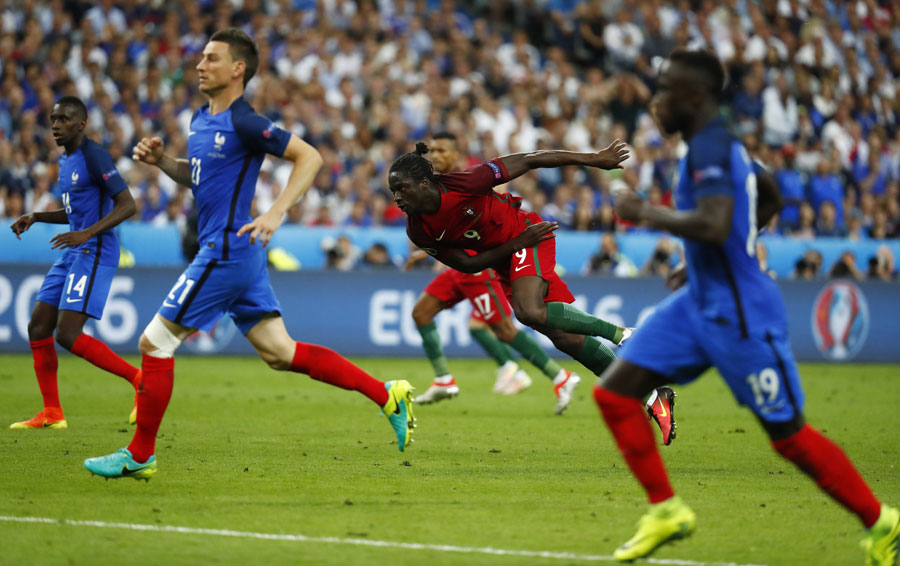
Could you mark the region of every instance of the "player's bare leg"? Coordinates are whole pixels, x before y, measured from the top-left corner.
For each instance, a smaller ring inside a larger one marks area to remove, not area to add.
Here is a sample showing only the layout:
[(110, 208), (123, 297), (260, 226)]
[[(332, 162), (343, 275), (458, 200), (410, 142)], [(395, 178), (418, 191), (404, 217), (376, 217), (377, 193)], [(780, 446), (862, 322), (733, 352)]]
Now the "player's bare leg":
[(294, 341), (287, 331), (281, 315), (273, 314), (260, 321), (247, 332), (246, 337), (269, 366), (275, 370), (303, 373), (314, 379), (348, 390), (358, 391), (370, 399), (383, 409), (398, 436), (398, 447), (402, 452), (411, 440), (411, 430), (414, 425), (410, 398), (411, 386), (405, 381), (382, 382), (374, 378), (333, 350), (317, 345)]
[(423, 341), (423, 347), (434, 370), (435, 378), (431, 385), (423, 394), (416, 397), (416, 403), (427, 404), (454, 397), (459, 393), (459, 388), (449, 369), (447, 360), (443, 352), (440, 336), (435, 325), (434, 320), (438, 313), (447, 308), (446, 304), (436, 297), (428, 293), (422, 293), (413, 308), (412, 316)]
[(57, 307), (38, 300), (33, 308), (28, 327), (28, 334), (34, 362), (35, 372), (43, 400), (43, 409), (32, 418), (24, 421), (13, 423), (9, 428), (42, 428), (65, 429), (67, 425), (58, 397), (57, 374), (58, 362), (53, 335), (57, 324), (58, 312)]
[(666, 541), (687, 536), (694, 530), (695, 514), (673, 492), (650, 427), (645, 416), (642, 400), (654, 390), (664, 386), (666, 381), (663, 377), (647, 369), (618, 358), (604, 373), (599, 384), (594, 388), (594, 396), (602, 415), (630, 469), (647, 493), (652, 508), (641, 520), (637, 534), (613, 553), (618, 560), (631, 560), (649, 554)]
[(56, 332), (56, 339), (59, 344), (74, 354), (84, 359), (99, 368), (125, 379), (135, 390), (134, 404), (128, 421), (133, 424), (136, 420), (137, 394), (138, 385), (141, 377), (141, 371), (123, 359), (115, 353), (103, 342), (84, 333), (83, 328), (89, 317), (87, 314), (62, 309), (59, 314)]

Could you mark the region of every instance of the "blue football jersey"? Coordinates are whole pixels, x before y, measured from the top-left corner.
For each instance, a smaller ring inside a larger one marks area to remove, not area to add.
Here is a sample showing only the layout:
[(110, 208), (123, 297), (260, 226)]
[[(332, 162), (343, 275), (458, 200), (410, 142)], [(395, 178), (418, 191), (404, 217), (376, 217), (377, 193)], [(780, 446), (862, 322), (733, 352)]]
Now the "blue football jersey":
[(248, 234), (238, 239), (235, 233), (245, 224), (251, 222), (250, 211), (260, 168), (266, 153), (282, 157), (289, 141), (290, 134), (256, 112), (243, 98), (239, 98), (226, 111), (210, 116), (208, 104), (197, 110), (192, 118), (188, 140), (192, 188), (198, 211), (198, 225), (200, 249), (199, 256), (221, 260), (237, 259), (252, 253), (261, 253), (261, 246), (250, 246)]
[[(114, 205), (112, 197), (127, 188), (117, 170), (110, 154), (98, 143), (85, 136), (78, 149), (70, 155), (63, 154), (59, 161), (58, 188), (69, 220), (70, 230), (75, 231), (82, 230), (94, 224), (111, 211)], [(119, 253), (119, 244), (115, 232), (110, 230), (99, 234), (79, 246), (67, 249), (71, 253), (95, 254), (96, 261), (104, 265), (118, 265)]]
[(722, 119), (715, 119), (689, 139), (687, 153), (679, 164), (679, 179), (675, 192), (676, 207), (680, 210), (695, 210), (697, 200), (708, 196), (725, 195), (735, 199), (730, 236), (723, 245), (714, 245), (685, 239), (685, 251), (688, 274), (689, 293), (705, 317), (737, 325), (744, 336), (756, 335), (772, 327), (774, 323), (785, 324), (786, 314), (782, 298), (775, 283), (759, 267), (755, 249), (757, 233), (756, 217), (757, 207), (757, 181), (753, 163), (742, 143), (728, 131)]

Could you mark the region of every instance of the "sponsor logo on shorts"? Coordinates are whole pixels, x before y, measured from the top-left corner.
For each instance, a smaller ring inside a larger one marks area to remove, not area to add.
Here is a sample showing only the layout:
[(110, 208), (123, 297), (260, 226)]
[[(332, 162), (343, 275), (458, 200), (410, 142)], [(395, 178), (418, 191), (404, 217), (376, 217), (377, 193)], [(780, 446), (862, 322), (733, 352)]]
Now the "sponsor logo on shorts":
[(850, 281), (841, 280), (828, 283), (818, 295), (813, 304), (811, 323), (813, 335), (818, 349), (826, 358), (836, 360), (848, 360), (856, 356), (865, 344), (869, 327), (869, 312), (866, 299), (861, 289)]

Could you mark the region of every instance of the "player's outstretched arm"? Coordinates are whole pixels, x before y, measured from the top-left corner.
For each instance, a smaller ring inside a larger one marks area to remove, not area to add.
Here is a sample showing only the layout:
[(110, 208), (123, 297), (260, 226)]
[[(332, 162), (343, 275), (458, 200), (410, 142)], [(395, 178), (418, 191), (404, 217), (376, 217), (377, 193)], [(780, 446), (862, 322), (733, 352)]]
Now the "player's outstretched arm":
[(80, 231), (74, 231), (58, 234), (51, 239), (51, 249), (76, 247), (86, 242), (91, 238), (98, 234), (113, 228), (134, 215), (136, 208), (135, 202), (129, 190), (125, 189), (112, 196), (114, 207), (108, 214), (92, 225)]
[(246, 233), (250, 232), (250, 243), (254, 244), (258, 238), (263, 246), (267, 245), (275, 231), (280, 227), (284, 215), (290, 207), (306, 194), (323, 162), (322, 158), (318, 151), (295, 135), (291, 135), (290, 139), (282, 157), (295, 163), (285, 188), (273, 204), (271, 209), (239, 229), (236, 235), (239, 237)]
[(192, 186), (189, 162), (185, 159), (178, 159), (165, 154), (163, 141), (160, 137), (142, 138), (133, 149), (132, 160), (156, 166), (176, 182), (187, 187)]
[(11, 226), (11, 229), (20, 241), (20, 235), (29, 229), (31, 225), (37, 222), (64, 224), (68, 223), (68, 217), (64, 208), (51, 211), (43, 212), (34, 212), (20, 216)]
[(433, 251), (436, 258), (441, 262), (456, 270), (466, 273), (474, 273), (508, 262), (511, 255), (522, 249), (535, 246), (542, 241), (554, 237), (552, 232), (559, 228), (558, 223), (545, 221), (530, 226), (513, 239), (497, 247), (483, 251), (473, 256), (458, 248), (441, 248), (429, 250), (425, 248), (429, 253)]
[(522, 175), (530, 170), (540, 168), (551, 168), (571, 165), (592, 167), (609, 170), (623, 167), (621, 163), (626, 160), (629, 156), (626, 144), (617, 139), (604, 149), (594, 153), (585, 153), (557, 150), (545, 150), (507, 155), (500, 158), (508, 173), (510, 180)]
[(708, 196), (698, 199), (696, 208), (688, 211), (679, 211), (664, 206), (652, 205), (639, 197), (633, 190), (620, 190), (615, 195), (615, 210), (619, 217), (630, 222), (646, 222), (653, 228), (664, 230), (679, 236), (704, 243), (722, 245), (727, 239), (731, 230), (731, 221), (735, 202), (731, 196), (721, 195)]

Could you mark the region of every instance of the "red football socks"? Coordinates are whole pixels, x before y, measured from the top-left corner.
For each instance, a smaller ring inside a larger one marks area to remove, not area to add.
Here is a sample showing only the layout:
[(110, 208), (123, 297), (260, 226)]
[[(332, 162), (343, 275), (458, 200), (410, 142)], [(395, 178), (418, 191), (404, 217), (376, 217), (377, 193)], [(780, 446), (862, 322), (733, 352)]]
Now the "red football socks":
[(145, 354), (142, 357), (142, 367), (143, 377), (139, 386), (138, 395), (137, 428), (133, 439), (128, 448), (136, 462), (143, 463), (155, 452), (155, 441), (158, 430), (172, 393), (174, 377), (174, 358), (158, 358)]
[(291, 367), (291, 371), (307, 374), (312, 378), (344, 389), (359, 391), (381, 407), (387, 403), (388, 395), (383, 383), (368, 374), (339, 354), (330, 349), (312, 344), (297, 342), (294, 356)]
[(881, 505), (866, 483), (841, 449), (813, 427), (806, 425), (799, 431), (787, 439), (772, 442), (774, 449), (785, 458), (793, 463), (816, 482), (818, 486), (840, 504), (860, 518), (866, 528), (870, 528), (878, 519), (881, 509)]
[(35, 372), (42, 396), (45, 409), (59, 409), (59, 419), (63, 418), (58, 395), (57, 375), (58, 361), (54, 337), (50, 337), (40, 340), (31, 341), (30, 346), (32, 350)]
[(645, 489), (651, 504), (662, 502), (674, 496), (651, 428), (641, 400), (623, 396), (597, 386), (594, 389), (594, 397), (604, 419), (615, 439), (621, 452), (632, 472)]
[(71, 352), (98, 367), (125, 379), (137, 389), (135, 381), (140, 371), (117, 355), (104, 343), (82, 332), (75, 341), (72, 347)]

